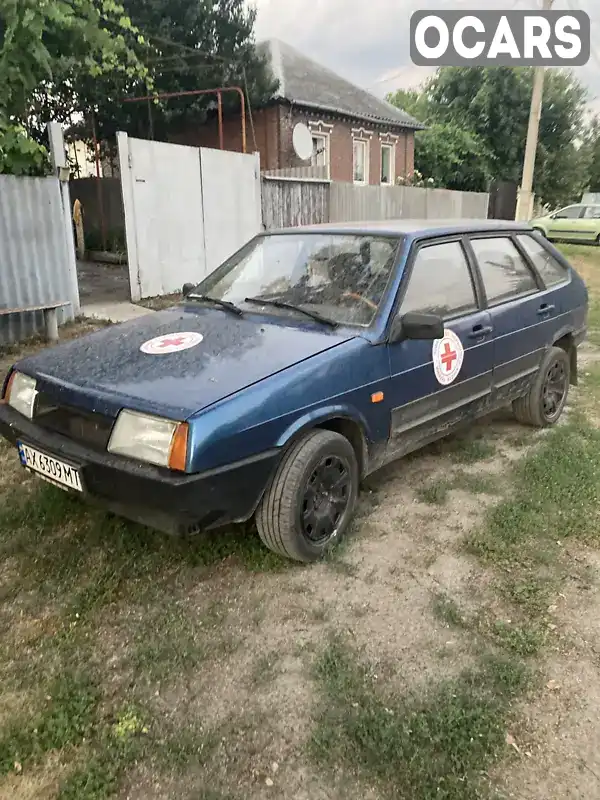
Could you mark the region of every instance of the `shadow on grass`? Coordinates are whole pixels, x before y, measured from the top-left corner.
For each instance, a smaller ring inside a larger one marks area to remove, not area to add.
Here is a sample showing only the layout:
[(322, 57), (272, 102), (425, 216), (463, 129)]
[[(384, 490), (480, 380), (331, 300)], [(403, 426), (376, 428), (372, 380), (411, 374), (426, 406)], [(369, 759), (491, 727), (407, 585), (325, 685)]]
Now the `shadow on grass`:
[(290, 568), (291, 563), (276, 555), (263, 546), (256, 532), (249, 525), (232, 527), (221, 531), (207, 532), (188, 539), (170, 537), (105, 513), (50, 485), (40, 483), (21, 497), (13, 495), (0, 506), (0, 558), (12, 558), (18, 565), (18, 584), (11, 588), (16, 591), (31, 588), (50, 596), (67, 594), (79, 597), (79, 603), (83, 608), (114, 600), (121, 593), (133, 599), (146, 591), (153, 591), (163, 582), (171, 579), (178, 570), (211, 567), (229, 559), (244, 571), (257, 572)]

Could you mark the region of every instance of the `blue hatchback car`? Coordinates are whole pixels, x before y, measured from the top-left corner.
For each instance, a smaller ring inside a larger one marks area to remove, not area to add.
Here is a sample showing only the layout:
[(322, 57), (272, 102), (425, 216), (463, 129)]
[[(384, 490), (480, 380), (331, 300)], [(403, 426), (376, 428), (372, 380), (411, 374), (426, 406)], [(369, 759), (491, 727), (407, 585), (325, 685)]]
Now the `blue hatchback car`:
[(260, 536), (268, 548), (298, 561), (315, 561), (344, 534), (352, 517), (361, 479), (386, 464), (499, 407), (512, 404), (517, 420), (542, 428), (558, 421), (577, 373), (577, 347), (585, 336), (588, 300), (585, 285), (562, 255), (527, 225), (489, 221), (418, 222), (410, 221), (317, 226), (258, 235), (196, 287), (185, 286), (183, 304), (46, 350), (15, 365), (4, 382), (0, 410), (0, 433), (15, 445), (24, 466), (61, 487), (99, 501), (114, 512), (167, 532), (188, 534), (255, 517)]

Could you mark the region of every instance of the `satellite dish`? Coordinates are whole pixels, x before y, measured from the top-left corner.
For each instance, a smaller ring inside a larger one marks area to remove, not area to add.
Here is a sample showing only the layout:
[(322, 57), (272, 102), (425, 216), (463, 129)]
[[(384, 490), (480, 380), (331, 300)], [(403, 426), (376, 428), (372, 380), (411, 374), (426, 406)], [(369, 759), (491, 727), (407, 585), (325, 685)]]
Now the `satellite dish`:
[(313, 153), (313, 144), (311, 132), (307, 126), (302, 123), (297, 123), (293, 130), (293, 147), (295, 152), (299, 159), (306, 161), (310, 159)]

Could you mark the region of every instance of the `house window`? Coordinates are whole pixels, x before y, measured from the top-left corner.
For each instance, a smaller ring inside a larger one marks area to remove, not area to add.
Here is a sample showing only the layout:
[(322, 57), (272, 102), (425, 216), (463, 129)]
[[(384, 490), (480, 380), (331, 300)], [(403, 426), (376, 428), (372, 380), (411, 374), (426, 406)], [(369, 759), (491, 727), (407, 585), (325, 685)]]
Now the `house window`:
[(395, 162), (394, 155), (394, 146), (390, 144), (382, 144), (381, 149), (381, 184), (386, 185), (390, 185), (394, 183)]
[(353, 175), (354, 183), (363, 184), (368, 183), (368, 141), (356, 139), (353, 142)]
[(320, 177), (329, 177), (330, 159), (329, 134), (313, 133), (312, 136), (313, 152), (311, 158), (311, 166), (315, 168), (320, 168), (319, 173)]

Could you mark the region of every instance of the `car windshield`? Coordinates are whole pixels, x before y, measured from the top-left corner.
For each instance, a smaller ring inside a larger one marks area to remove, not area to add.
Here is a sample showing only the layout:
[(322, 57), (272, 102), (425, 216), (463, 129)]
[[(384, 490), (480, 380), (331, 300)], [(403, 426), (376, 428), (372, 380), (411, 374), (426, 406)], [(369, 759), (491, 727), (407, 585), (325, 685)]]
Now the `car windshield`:
[(197, 286), (191, 296), (200, 295), (232, 303), (249, 311), (257, 308), (257, 300), (265, 300), (264, 310), (279, 315), (295, 314), (291, 308), (277, 308), (267, 303), (275, 301), (303, 309), (339, 324), (366, 326), (371, 324), (377, 312), (389, 281), (402, 238), (365, 235), (300, 233), (266, 235), (255, 238)]

